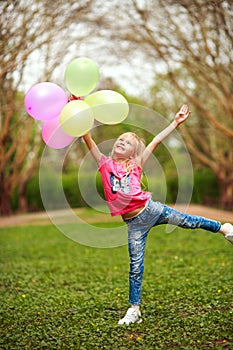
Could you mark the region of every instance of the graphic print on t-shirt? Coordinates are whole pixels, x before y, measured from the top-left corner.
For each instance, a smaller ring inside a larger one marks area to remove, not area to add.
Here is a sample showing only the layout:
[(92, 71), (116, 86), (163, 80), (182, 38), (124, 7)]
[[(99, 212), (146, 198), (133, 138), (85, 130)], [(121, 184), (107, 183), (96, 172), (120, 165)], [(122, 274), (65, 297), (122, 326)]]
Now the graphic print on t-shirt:
[(130, 193), (130, 175), (125, 175), (121, 180), (116, 177), (113, 173), (111, 173), (110, 178), (111, 190), (114, 194), (118, 192), (119, 191), (123, 192), (127, 194)]

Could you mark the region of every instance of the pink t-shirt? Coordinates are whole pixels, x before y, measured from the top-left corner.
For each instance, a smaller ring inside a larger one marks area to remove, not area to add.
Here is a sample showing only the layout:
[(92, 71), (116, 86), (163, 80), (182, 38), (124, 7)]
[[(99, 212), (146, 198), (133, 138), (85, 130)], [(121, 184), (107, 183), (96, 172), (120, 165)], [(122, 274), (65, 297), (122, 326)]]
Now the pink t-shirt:
[(124, 164), (115, 162), (111, 157), (107, 157), (104, 155), (102, 155), (99, 166), (99, 170), (102, 177), (102, 181), (104, 189), (104, 193), (107, 204), (110, 210), (112, 216), (121, 215), (125, 213), (130, 212), (146, 204), (146, 203), (151, 196), (149, 192), (142, 191), (140, 183), (142, 168), (136, 164), (132, 167), (130, 172), (127, 174), (124, 167)]

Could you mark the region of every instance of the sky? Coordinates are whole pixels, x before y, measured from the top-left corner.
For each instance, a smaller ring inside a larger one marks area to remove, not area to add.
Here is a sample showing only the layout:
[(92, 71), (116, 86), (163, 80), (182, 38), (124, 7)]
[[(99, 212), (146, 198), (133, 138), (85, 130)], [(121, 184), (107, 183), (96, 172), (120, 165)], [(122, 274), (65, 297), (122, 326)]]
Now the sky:
[[(104, 59), (99, 56), (97, 52), (93, 50), (90, 46), (88, 46), (78, 51), (77, 55), (73, 54), (70, 55), (70, 59), (66, 57), (59, 67), (55, 70), (51, 79), (55, 79), (52, 82), (58, 81), (64, 89), (64, 73), (67, 66), (74, 58), (83, 57), (87, 57), (95, 62), (99, 68), (100, 80), (104, 81), (104, 78), (111, 78), (128, 94), (132, 96), (148, 96), (148, 90), (152, 85), (154, 81), (154, 70), (151, 64), (145, 61), (145, 58), (141, 55), (134, 56), (130, 62), (124, 58), (121, 60), (119, 59), (117, 64), (112, 64), (109, 62), (103, 63)], [(35, 50), (31, 56), (25, 71), (24, 79), (21, 88), (23, 91), (27, 91), (33, 85), (41, 81), (40, 73), (43, 66), (40, 53)], [(17, 75), (16, 71), (15, 75)]]

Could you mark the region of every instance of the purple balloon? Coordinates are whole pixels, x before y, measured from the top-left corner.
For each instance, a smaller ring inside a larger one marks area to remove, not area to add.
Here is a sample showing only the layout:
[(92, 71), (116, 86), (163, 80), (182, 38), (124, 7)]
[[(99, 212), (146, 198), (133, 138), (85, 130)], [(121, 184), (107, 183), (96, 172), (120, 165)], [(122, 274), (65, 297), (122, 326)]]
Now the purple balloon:
[(36, 119), (40, 120), (45, 121), (55, 118), (60, 113), (63, 108), (68, 102), (68, 98), (64, 90), (56, 84), (48, 82), (43, 82), (35, 85), (30, 88), (25, 97), (24, 103), (27, 111), (29, 115)]
[(60, 116), (57, 116), (57, 117), (45, 122), (42, 127), (42, 137), (45, 143), (50, 147), (56, 149), (60, 149), (65, 147), (69, 145), (74, 139), (75, 138), (71, 136), (66, 134), (60, 127)]

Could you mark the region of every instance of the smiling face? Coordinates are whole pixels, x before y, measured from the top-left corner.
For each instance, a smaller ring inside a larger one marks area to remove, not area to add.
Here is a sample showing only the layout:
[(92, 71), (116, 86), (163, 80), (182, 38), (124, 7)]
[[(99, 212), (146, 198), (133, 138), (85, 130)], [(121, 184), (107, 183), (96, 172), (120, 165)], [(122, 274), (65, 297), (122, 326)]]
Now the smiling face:
[(134, 134), (130, 132), (128, 132), (119, 136), (119, 137), (116, 141), (113, 147), (112, 154), (112, 156), (114, 160), (123, 161), (129, 159), (134, 159), (138, 156), (137, 151), (138, 147), (141, 142), (139, 138)]

